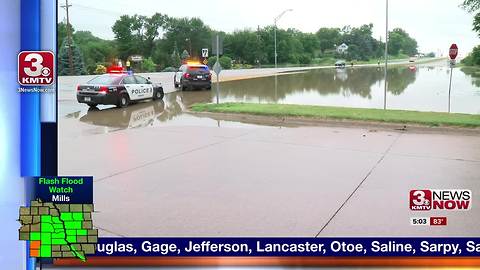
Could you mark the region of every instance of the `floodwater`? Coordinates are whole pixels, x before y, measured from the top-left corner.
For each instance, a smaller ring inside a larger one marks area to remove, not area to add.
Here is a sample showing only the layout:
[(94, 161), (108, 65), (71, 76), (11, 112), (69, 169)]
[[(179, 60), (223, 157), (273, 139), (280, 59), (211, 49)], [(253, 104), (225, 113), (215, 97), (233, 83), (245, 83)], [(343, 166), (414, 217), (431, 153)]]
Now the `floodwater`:
[[(220, 84), (219, 102), (240, 102), (319, 105), (370, 108), (383, 108), (384, 100), (384, 70), (380, 67), (348, 67), (344, 69), (320, 69), (302, 72), (285, 73), (275, 76), (224, 82)], [(183, 113), (192, 104), (202, 102), (216, 102), (216, 88), (214, 84), (211, 91), (202, 90), (196, 91), (179, 91), (167, 94), (163, 101), (149, 101), (133, 104), (123, 109), (118, 109), (112, 106), (100, 106), (95, 110), (89, 110), (87, 106), (78, 103), (74, 100), (62, 100), (59, 104), (60, 117), (64, 119), (87, 124), (88, 134), (107, 133), (117, 130), (160, 125), (238, 126), (245, 124), (216, 120)], [(412, 66), (397, 66), (389, 68), (388, 77), (387, 108), (394, 109), (443, 112), (448, 112), (450, 68), (443, 62)], [(469, 68), (453, 68), (451, 97), (451, 112), (474, 114), (480, 114), (480, 70)]]
[[(345, 69), (322, 69), (290, 74), (239, 81), (226, 82), (221, 85), (220, 102), (239, 102), (262, 103), (299, 104), (370, 108), (384, 108), (384, 69), (376, 67), (350, 67)], [(430, 66), (400, 66), (388, 68), (387, 109), (393, 109), (444, 112), (448, 111), (450, 67), (434, 65)], [(454, 68), (453, 72), (451, 98), (451, 112), (474, 114), (480, 114), (480, 78), (476, 78), (473, 70)]]

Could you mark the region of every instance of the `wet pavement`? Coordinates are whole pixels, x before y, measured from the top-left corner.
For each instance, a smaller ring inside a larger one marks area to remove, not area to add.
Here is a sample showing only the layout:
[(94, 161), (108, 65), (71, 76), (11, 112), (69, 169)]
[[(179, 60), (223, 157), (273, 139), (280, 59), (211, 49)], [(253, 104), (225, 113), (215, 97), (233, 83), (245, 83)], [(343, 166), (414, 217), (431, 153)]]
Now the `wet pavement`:
[[(212, 119), (184, 113), (188, 106), (197, 102), (211, 102), (215, 91), (189, 91), (168, 93), (163, 101), (146, 101), (122, 109), (100, 106), (98, 110), (89, 110), (64, 94), (64, 98), (59, 100), (59, 174), (64, 175), (95, 175), (94, 191), (96, 208), (95, 221), (102, 235), (133, 236), (329, 236), (355, 235), (360, 236), (405, 236), (414, 235), (437, 236), (470, 236), (479, 234), (480, 209), (475, 207), (467, 212), (428, 213), (448, 216), (448, 226), (435, 228), (409, 226), (411, 216), (425, 216), (408, 210), (408, 194), (411, 189), (426, 188), (438, 189), (447, 188), (472, 189), (474, 196), (473, 205), (480, 190), (478, 179), (480, 168), (480, 137), (457, 134), (422, 134), (381, 129), (321, 126), (315, 127), (292, 127), (247, 124)], [(336, 70), (297, 72), (297, 83), (286, 75), (278, 76), (277, 100), (285, 102), (315, 100), (321, 93), (312, 78), (322, 79), (335, 74)], [(338, 106), (343, 101), (346, 92), (359, 97), (377, 96), (371, 88), (381, 83), (374, 71), (369, 73), (372, 78), (363, 83), (354, 79), (361, 70), (346, 70), (349, 80), (334, 82), (325, 96), (337, 96)], [(256, 96), (260, 102), (269, 101), (272, 95), (263, 95), (252, 80), (268, 80), (271, 84), (274, 77), (222, 83), (221, 100), (248, 100)], [(75, 84), (72, 80), (64, 82), (60, 79), (60, 91), (67, 92), (66, 85)], [(407, 81), (404, 92), (421, 90), (407, 90), (416, 83)], [(421, 71), (416, 71), (415, 80), (419, 81)], [(432, 73), (447, 74), (434, 68)], [(471, 107), (465, 105), (462, 109), (471, 111)]]

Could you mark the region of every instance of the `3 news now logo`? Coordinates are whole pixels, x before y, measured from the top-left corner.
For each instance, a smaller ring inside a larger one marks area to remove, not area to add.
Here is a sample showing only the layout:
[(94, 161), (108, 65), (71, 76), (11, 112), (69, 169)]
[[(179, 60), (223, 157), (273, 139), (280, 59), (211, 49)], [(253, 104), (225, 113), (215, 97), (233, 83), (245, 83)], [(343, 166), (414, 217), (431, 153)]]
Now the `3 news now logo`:
[(53, 84), (54, 80), (54, 70), (55, 61), (54, 54), (49, 51), (21, 51), (18, 56), (18, 83), (23, 86), (47, 86)]
[(471, 190), (459, 189), (446, 189), (442, 190), (410, 190), (410, 209), (414, 211), (442, 210), (468, 210), (471, 208), (472, 200), (472, 194)]

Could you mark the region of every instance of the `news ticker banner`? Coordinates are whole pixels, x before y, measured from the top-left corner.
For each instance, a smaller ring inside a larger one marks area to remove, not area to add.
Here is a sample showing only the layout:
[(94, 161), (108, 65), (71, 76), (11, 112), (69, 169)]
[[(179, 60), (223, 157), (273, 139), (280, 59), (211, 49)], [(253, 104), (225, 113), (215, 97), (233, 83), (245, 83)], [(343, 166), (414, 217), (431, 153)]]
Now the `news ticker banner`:
[(480, 238), (377, 238), (371, 237), (369, 238), (99, 238), (95, 254), (90, 256), (103, 257), (197, 257), (210, 256), (261, 257), (372, 257), (475, 257), (480, 255)]

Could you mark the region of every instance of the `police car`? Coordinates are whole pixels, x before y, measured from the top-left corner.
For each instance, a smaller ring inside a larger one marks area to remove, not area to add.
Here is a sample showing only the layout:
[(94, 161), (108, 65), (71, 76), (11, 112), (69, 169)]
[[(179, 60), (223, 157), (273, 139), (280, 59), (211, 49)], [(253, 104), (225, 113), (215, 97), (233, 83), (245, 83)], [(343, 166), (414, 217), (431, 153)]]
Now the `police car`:
[(191, 90), (195, 88), (202, 88), (211, 89), (211, 73), (207, 65), (205, 65), (198, 63), (191, 62), (181, 66), (175, 74), (174, 79), (174, 85), (177, 89), (178, 87), (182, 90), (189, 89)]
[(87, 82), (86, 84), (77, 86), (77, 101), (80, 103), (85, 103), (91, 107), (95, 107), (99, 104), (111, 105), (115, 105), (118, 107), (126, 107), (132, 102), (148, 99), (158, 100), (164, 98), (164, 92), (161, 84), (153, 84), (150, 80), (140, 76), (127, 73), (110, 73), (98, 76)]

